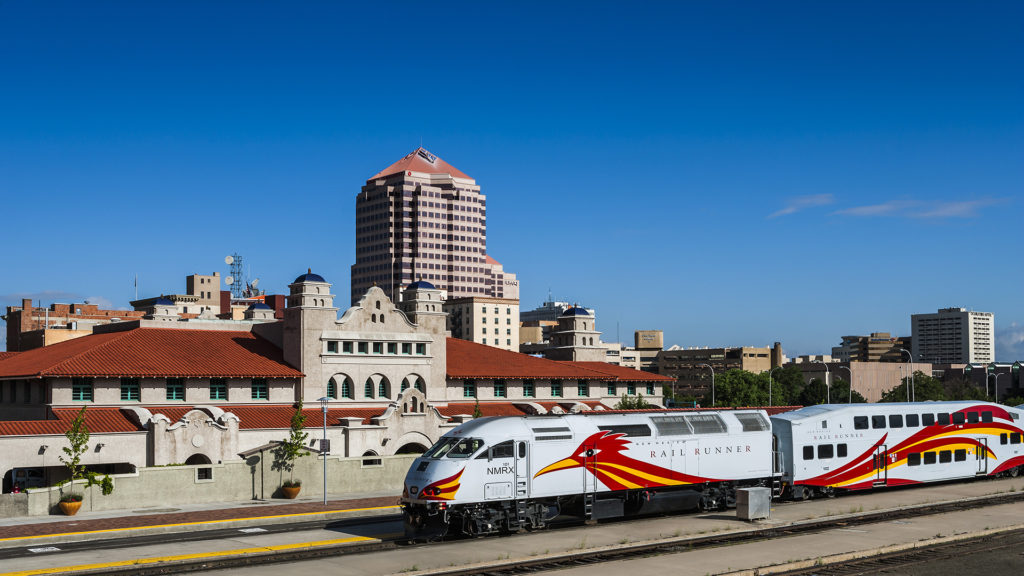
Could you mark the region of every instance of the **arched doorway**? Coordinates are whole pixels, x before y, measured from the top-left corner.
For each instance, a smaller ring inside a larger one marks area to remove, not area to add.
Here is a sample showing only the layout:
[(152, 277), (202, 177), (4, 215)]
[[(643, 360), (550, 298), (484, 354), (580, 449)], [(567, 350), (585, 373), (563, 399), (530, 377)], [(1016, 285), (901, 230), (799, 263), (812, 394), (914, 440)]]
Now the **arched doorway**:
[(204, 454), (198, 453), (192, 455), (188, 457), (184, 464), (187, 465), (208, 465), (213, 463), (210, 458)]
[(421, 454), (427, 451), (427, 447), (421, 444), (417, 443), (409, 443), (400, 447), (396, 452), (396, 454)]

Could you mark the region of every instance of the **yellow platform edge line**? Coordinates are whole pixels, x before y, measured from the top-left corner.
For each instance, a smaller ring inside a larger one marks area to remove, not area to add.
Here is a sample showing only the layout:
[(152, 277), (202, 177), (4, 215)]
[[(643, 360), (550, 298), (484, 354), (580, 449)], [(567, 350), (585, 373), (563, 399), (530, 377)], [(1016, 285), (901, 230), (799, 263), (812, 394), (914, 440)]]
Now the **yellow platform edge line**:
[(335, 545), (349, 543), (376, 540), (376, 538), (357, 536), (347, 538), (249, 548), (211, 552), (144, 558), (104, 563), (78, 565), (0, 573), (0, 576), (34, 576), (78, 571), (95, 570), (128, 566), (145, 565), (158, 563), (242, 555)]
[(191, 522), (115, 528), (75, 532), (46, 534), (0, 538), (0, 542), (7, 542), (19, 540), (27, 540), (52, 537), (57, 538), (67, 536), (108, 533), (138, 530), (191, 526), (232, 522), (239, 522), (261, 520), (270, 520), (286, 518), (309, 516), (348, 512), (360, 512), (380, 510), (396, 509), (400, 506), (383, 506), (377, 507), (323, 511), (277, 515), (225, 519)]

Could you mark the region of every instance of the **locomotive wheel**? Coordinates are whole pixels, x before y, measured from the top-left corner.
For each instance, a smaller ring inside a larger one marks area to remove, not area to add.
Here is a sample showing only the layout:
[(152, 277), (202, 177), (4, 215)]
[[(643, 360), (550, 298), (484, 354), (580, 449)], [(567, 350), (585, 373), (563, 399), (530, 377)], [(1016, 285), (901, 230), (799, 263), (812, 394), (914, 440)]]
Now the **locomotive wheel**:
[(1012, 478), (1017, 478), (1020, 474), (1020, 467), (1013, 467), (1015, 468), (1011, 468), (1008, 472), (1008, 475)]

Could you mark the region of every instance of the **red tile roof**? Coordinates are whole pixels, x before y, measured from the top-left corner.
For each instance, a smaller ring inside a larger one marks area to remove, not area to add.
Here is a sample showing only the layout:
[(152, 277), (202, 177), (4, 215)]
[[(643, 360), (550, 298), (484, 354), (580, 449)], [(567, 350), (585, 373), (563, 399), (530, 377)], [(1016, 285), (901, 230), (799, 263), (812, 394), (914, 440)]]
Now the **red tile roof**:
[(494, 378), (517, 379), (566, 379), (613, 380), (617, 378), (605, 372), (599, 372), (577, 362), (558, 362), (480, 344), (456, 338), (447, 338), (447, 377), (452, 378)]
[[(480, 402), (479, 409), (482, 416), (520, 416), (532, 414), (526, 407), (509, 402)], [(466, 403), (450, 403), (446, 406), (436, 408), (444, 416), (449, 417), (460, 415), (472, 415), (477, 406), (476, 403), (464, 402)]]
[(601, 372), (614, 377), (618, 381), (664, 382), (671, 382), (675, 379), (667, 376), (642, 371), (627, 367), (601, 362), (584, 362), (572, 362), (572, 364), (580, 365), (593, 370)]
[[(61, 435), (68, 430), (71, 422), (79, 412), (80, 408), (54, 408), (52, 411), (55, 418), (47, 420), (17, 421), (0, 421), (0, 436), (25, 435)], [(93, 433), (136, 432), (140, 430), (119, 407), (88, 407), (85, 413), (85, 423), (88, 430)]]
[(0, 361), (2, 361), (6, 359), (11, 358), (18, 354), (19, 354), (19, 352), (13, 351), (8, 351), (4, 352), (0, 352)]
[[(239, 419), (239, 428), (243, 430), (256, 429), (284, 429), (289, 428), (295, 408), (293, 404), (245, 404), (241, 405), (219, 405), (218, 408), (236, 415)], [(328, 408), (327, 423), (329, 427), (339, 425), (338, 418), (362, 417), (364, 424), (370, 424), (370, 419), (384, 413), (386, 406), (376, 407)], [(173, 405), (171, 406), (145, 406), (152, 414), (164, 414), (172, 423), (179, 420), (190, 411), (196, 409), (194, 405)], [(306, 417), (304, 425), (307, 429), (321, 428), (323, 421), (323, 413), (318, 404), (311, 408), (312, 404), (305, 404), (302, 412)]]
[[(411, 171), (441, 174), (448, 174), (454, 177), (472, 179), (469, 176), (422, 148), (418, 148), (400, 160), (374, 175), (370, 180), (405, 171)], [(433, 158), (433, 164), (427, 158)]]
[(120, 332), (95, 334), (20, 353), (0, 363), (0, 378), (76, 376), (115, 377), (231, 377), (300, 378), (303, 374), (284, 363), (282, 351), (273, 344), (246, 331), (227, 331), (168, 328), (137, 328)]

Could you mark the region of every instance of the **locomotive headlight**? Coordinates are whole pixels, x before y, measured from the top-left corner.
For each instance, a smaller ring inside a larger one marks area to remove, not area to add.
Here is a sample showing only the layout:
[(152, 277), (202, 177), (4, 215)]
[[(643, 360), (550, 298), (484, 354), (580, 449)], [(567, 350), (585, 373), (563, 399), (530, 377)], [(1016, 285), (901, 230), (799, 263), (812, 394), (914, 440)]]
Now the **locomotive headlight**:
[(415, 495), (418, 494), (418, 487), (416, 486), (412, 486), (408, 488), (407, 489), (407, 494), (411, 494)]

